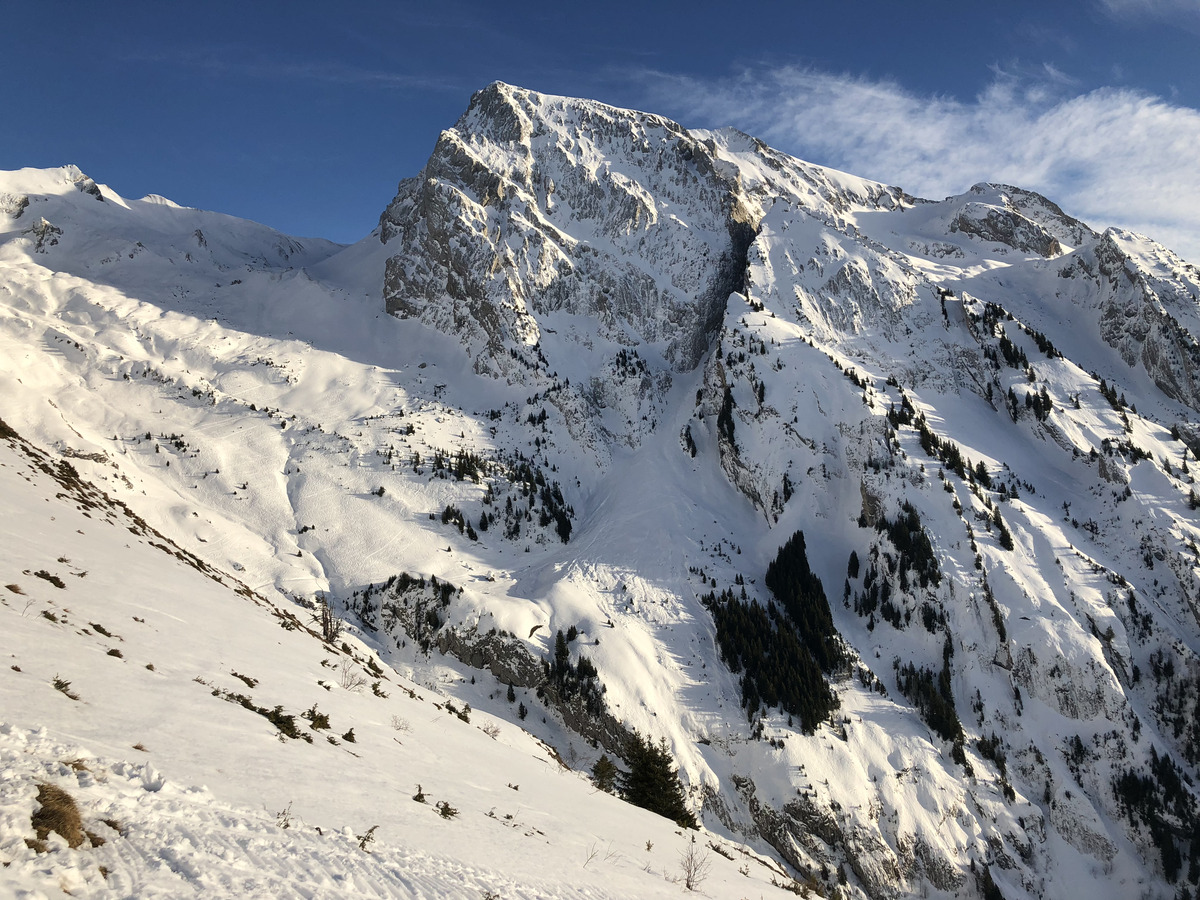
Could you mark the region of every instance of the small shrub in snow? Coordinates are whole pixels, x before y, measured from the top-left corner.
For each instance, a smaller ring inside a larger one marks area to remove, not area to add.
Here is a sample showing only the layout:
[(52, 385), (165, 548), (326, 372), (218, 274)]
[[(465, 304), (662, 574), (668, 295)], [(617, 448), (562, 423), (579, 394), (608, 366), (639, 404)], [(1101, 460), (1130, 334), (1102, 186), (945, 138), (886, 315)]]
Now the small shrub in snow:
[(292, 804), (290, 802), (287, 807), (277, 813), (276, 818), (277, 826), (285, 831), (290, 828), (292, 821), (291, 808)]
[(301, 713), (301, 718), (310, 722), (310, 727), (314, 730), (324, 730), (330, 728), (330, 724), (329, 715), (318, 711), (316, 703), (311, 708)]
[(36, 577), (44, 579), (59, 589), (65, 589), (65, 584), (59, 576), (52, 574), (45, 570), (39, 570), (33, 573)]
[(367, 684), (367, 679), (355, 669), (352, 660), (347, 658), (342, 661), (339, 672), (339, 682), (341, 687), (345, 690), (356, 692)]
[(237, 678), (247, 685), (251, 689), (255, 688), (259, 682), (255, 679), (249, 676), (244, 675), (232, 670), (230, 674), (234, 677)]
[(321, 631), (322, 639), (328, 643), (333, 644), (341, 635), (344, 623), (334, 615), (325, 598), (320, 598), (318, 602), (316, 616)]
[(698, 891), (708, 875), (711, 864), (709, 852), (698, 850), (694, 835), (686, 850), (681, 854), (680, 861), (682, 879), (685, 889), (691, 891)]
[(363, 835), (356, 835), (359, 848), (365, 852), (369, 852), (369, 845), (374, 842), (374, 833), (379, 826), (373, 825)]

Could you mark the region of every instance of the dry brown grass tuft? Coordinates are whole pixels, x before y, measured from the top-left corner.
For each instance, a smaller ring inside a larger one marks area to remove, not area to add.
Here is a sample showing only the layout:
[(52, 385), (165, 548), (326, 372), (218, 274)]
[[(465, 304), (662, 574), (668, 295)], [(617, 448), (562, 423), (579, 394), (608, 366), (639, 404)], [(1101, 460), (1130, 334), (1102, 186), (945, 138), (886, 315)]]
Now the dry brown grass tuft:
[(37, 801), (41, 807), (32, 815), (31, 820), (39, 842), (44, 842), (51, 832), (57, 833), (67, 841), (69, 847), (76, 848), (82, 845), (85, 839), (80, 812), (73, 798), (64, 790), (52, 784), (39, 783)]

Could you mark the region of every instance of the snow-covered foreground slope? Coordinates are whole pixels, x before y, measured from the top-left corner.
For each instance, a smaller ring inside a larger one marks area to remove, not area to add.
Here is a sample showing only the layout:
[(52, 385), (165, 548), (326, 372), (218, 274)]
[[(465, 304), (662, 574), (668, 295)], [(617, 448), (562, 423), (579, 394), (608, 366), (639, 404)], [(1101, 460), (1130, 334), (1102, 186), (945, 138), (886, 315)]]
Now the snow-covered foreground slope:
[[(27, 593), (4, 597), (16, 627), (0, 631), (23, 672), (0, 676), (9, 742), (35, 745), (6, 833), (27, 867), (69, 865), (22, 851), (37, 770), (77, 741), (119, 785), (147, 748), (170, 784), (208, 784), (196, 801), (286, 847), (270, 826), (287, 804), (325, 834), (297, 837), (295, 856), (342, 860), (376, 890), (539, 896), (594, 886), (621, 897), (667, 890), (689, 839), (670, 824), (594, 791), (583, 777), (603, 753), (625, 763), (632, 732), (665, 740), (706, 829), (713, 871), (703, 890), (714, 896), (768, 896), (771, 878), (840, 896), (1168, 897), (1200, 880), (1194, 781), (1200, 761), (1200, 632), (1195, 467), (1200, 274), (1140, 235), (1094, 232), (1041, 196), (991, 184), (936, 203), (787, 157), (738, 132), (690, 132), (662, 118), (495, 85), (479, 93), (418, 177), (402, 182), (376, 233), (345, 249), (153, 199), (129, 202), (72, 169), (0, 175), (0, 418), (120, 501), (226, 586), (151, 547), (109, 547), (82, 523), (39, 534), (31, 509), (65, 502), (41, 479), (5, 496), (4, 576)], [(141, 604), (174, 625), (163, 656), (110, 658), (92, 623), (135, 640), (77, 603), (125, 603), (142, 583)], [(221, 696), (245, 693), (252, 708), (328, 712), (337, 743), (278, 740), (268, 719)], [(324, 601), (345, 620), (348, 652), (307, 633)], [(96, 693), (66, 672), (86, 638), (95, 658), (84, 678), (129, 677)], [(448, 822), (409, 800), (417, 785), (463, 811)], [(797, 531), (807, 552), (782, 555), (793, 575), (767, 583), (770, 565)], [(412, 888), (445, 859), (470, 873)], [(380, 824), (371, 858), (346, 836)], [(785, 876), (730, 848), (771, 855)], [(82, 696), (74, 703), (50, 685), (57, 674)], [(545, 745), (575, 772), (558, 772)], [(180, 660), (174, 681), (159, 660)]]
[[(177, 897), (674, 897), (690, 838), (668, 821), (598, 792), (545, 745), (505, 720), (475, 710), (460, 719), (441, 696), (381, 668), (372, 650), (353, 638), (332, 647), (294, 616), (224, 573), (212, 571), (72, 474), (66, 465), (9, 436), (0, 441), (0, 479), (7, 510), (0, 530), (6, 586), (0, 590), (6, 665), (1, 675), (0, 779), (0, 892), (6, 896)], [(720, 838), (703, 836), (736, 862), (699, 845), (710, 862), (707, 885), (722, 895), (772, 893), (770, 880), (787, 881), (780, 867)], [(27, 846), (40, 783), (62, 788), (75, 800), (88, 837), (74, 849), (52, 832), (46, 854)], [(328, 724), (318, 728), (305, 709), (327, 714)]]

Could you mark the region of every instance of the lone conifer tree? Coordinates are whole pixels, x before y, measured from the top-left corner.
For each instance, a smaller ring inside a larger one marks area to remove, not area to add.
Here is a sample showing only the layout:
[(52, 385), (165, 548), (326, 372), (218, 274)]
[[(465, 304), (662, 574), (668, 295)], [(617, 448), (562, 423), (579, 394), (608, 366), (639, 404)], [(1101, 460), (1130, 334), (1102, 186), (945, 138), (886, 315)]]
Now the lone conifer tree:
[(592, 768), (593, 781), (598, 789), (610, 793), (614, 792), (619, 771), (614, 763), (606, 754), (602, 754)]
[(635, 732), (627, 744), (624, 754), (631, 771), (619, 774), (619, 784), (623, 798), (628, 802), (649, 810), (672, 820), (683, 827), (696, 828), (697, 824), (694, 815), (687, 809), (682, 788), (664, 738), (657, 746), (648, 739)]
[(570, 653), (565, 635), (561, 629), (559, 629), (556, 636), (555, 642), (554, 661), (551, 676), (560, 681), (569, 670), (570, 666)]

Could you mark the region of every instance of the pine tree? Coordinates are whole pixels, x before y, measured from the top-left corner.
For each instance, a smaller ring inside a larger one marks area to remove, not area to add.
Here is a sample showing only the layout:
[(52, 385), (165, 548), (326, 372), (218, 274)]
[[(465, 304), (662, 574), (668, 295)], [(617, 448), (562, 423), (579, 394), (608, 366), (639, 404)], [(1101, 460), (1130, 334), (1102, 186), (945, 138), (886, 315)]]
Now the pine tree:
[(697, 824), (694, 815), (688, 810), (676, 771), (664, 738), (657, 747), (646, 738), (635, 732), (628, 742), (625, 753), (631, 771), (619, 775), (621, 794), (626, 801), (671, 819), (683, 827), (696, 828)]
[(565, 635), (560, 628), (556, 633), (554, 656), (554, 661), (552, 671), (552, 677), (560, 681), (570, 669), (570, 653)]
[(974, 472), (976, 480), (985, 488), (991, 489), (992, 484), (990, 475), (985, 464), (980, 460), (975, 467)]
[(516, 698), (515, 692), (513, 684), (509, 683), (507, 690), (506, 698), (509, 703), (515, 702)]
[(616, 780), (620, 773), (613, 761), (603, 753), (591, 769), (593, 781), (597, 788), (608, 793), (612, 793), (616, 786)]
[(1002, 548), (1010, 551), (1014, 549), (1015, 544), (1012, 536), (1002, 519), (998, 508), (993, 511), (993, 519), (998, 532), (998, 540)]

